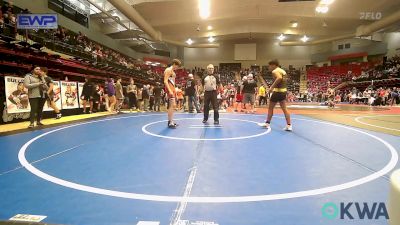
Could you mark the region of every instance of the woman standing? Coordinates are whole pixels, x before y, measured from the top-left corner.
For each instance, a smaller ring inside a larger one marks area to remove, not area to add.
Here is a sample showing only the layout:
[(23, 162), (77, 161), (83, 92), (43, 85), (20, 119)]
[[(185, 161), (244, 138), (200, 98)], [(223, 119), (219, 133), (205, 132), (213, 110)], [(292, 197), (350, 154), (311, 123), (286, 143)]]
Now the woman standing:
[(130, 83), (127, 87), (127, 92), (129, 100), (129, 107), (131, 111), (136, 109), (137, 102), (136, 97), (137, 88), (135, 84), (134, 85), (134, 81), (131, 77), (130, 79)]
[(40, 67), (34, 67), (34, 68), (31, 73), (26, 74), (26, 75), (24, 79), (24, 86), (28, 89), (28, 93), (29, 101), (31, 109), (30, 114), (30, 124), (27, 128), (33, 128), (35, 119), (36, 119), (37, 123), (36, 123), (38, 126), (43, 125), (41, 122), (42, 113), (44, 104), (46, 100), (45, 97), (45, 88), (44, 86), (45, 82), (43, 82), (41, 78), (41, 74), (42, 72)]

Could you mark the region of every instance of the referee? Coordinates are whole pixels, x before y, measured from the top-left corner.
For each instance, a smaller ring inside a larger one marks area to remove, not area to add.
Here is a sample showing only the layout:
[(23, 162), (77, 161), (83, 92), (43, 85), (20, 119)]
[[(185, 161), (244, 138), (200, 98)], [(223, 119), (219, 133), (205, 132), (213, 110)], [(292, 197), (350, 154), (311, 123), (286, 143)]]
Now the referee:
[(202, 82), (202, 84), (204, 88), (204, 116), (203, 123), (205, 123), (208, 121), (209, 113), (209, 106), (211, 102), (214, 112), (214, 124), (217, 125), (219, 124), (219, 117), (217, 95), (218, 95), (217, 91), (220, 87), (221, 86), (220, 81), (218, 76), (214, 74), (214, 66), (211, 64), (207, 66), (207, 75), (203, 77)]

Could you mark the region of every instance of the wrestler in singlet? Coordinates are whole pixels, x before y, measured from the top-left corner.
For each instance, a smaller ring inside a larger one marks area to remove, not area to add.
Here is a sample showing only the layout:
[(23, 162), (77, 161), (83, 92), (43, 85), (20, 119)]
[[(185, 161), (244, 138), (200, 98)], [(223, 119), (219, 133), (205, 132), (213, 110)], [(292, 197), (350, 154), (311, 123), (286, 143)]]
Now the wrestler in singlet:
[(167, 94), (168, 98), (167, 111), (168, 109), (168, 125), (166, 125), (170, 128), (176, 128), (177, 124), (173, 121), (173, 114), (176, 107), (176, 91), (175, 89), (176, 85), (175, 81), (176, 75), (174, 71), (174, 70), (178, 69), (181, 65), (181, 63), (178, 59), (174, 59), (171, 66), (166, 69), (164, 73), (164, 80), (165, 90)]
[[(280, 102), (286, 100), (287, 92), (287, 74), (284, 70), (279, 67), (278, 67), (272, 71), (273, 75), (274, 73), (278, 73), (282, 75), (282, 79), (280, 83), (277, 84), (275, 88), (273, 88), (273, 91), (270, 99), (272, 103), (273, 102)], [(273, 78), (276, 79), (276, 77)]]

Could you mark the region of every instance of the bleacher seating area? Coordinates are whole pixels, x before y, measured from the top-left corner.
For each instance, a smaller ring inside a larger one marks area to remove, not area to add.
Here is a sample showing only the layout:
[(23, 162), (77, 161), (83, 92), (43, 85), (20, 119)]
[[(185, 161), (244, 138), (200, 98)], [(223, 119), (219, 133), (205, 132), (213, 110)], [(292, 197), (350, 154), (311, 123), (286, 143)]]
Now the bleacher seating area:
[(361, 75), (362, 71), (368, 70), (371, 66), (371, 64), (367, 62), (361, 63), (356, 63), (344, 65), (338, 65), (318, 67), (312, 67), (307, 70), (308, 92), (315, 93), (320, 91), (325, 92), (328, 86), (328, 81), (332, 87), (336, 87), (343, 82), (347, 81), (351, 81), (353, 77), (357, 77)]
[(343, 82), (349, 81), (349, 86), (344, 86), (344, 88), (354, 87), (363, 89), (371, 85), (372, 80), (375, 85), (386, 87), (398, 86), (400, 78), (400, 56), (394, 56), (380, 65), (374, 65), (368, 62), (348, 64), (349, 65), (339, 65), (319, 67), (312, 67), (307, 70), (308, 90), (309, 93), (325, 92), (329, 82), (332, 87), (336, 87)]
[[(4, 76), (17, 76), (22, 77), (31, 70), (33, 65), (47, 67), (49, 71), (49, 76), (56, 80), (65, 80), (83, 82), (85, 77), (91, 78), (92, 82), (103, 86), (106, 79), (110, 77), (122, 77), (122, 83), (128, 83), (130, 77), (134, 79), (139, 87), (145, 84), (154, 84), (158, 82), (162, 82), (162, 77), (165, 67), (147, 65), (142, 62), (106, 47), (89, 39), (81, 32), (75, 33), (60, 26), (57, 30), (32, 30), (28, 31), (16, 29), (15, 16), (19, 12), (30, 13), (26, 10), (23, 10), (8, 3), (0, 0), (0, 64), (1, 68), (0, 75), (0, 101), (4, 102), (6, 98), (5, 91)], [(178, 79), (182, 80), (186, 73), (184, 70), (177, 71)], [(2, 112), (3, 104), (1, 104), (0, 111)]]
[[(397, 93), (396, 87), (400, 87), (400, 56), (394, 56), (386, 61), (382, 64), (375, 65), (367, 62), (361, 63), (354, 63), (346, 65), (341, 65), (318, 67), (312, 67), (307, 70), (308, 90), (309, 99), (318, 102), (322, 102), (326, 101), (326, 95), (325, 93), (329, 83), (332, 87), (339, 87), (335, 93), (340, 96), (341, 102), (358, 103), (376, 105), (390, 105), (392, 100), (391, 98), (392, 92)], [(342, 83), (345, 82), (345, 85), (337, 86)], [(379, 103), (374, 103), (377, 98)]]
[(358, 77), (353, 78), (354, 83), (355, 82), (359, 82), (377, 80), (385, 80), (395, 78), (400, 78), (400, 56), (394, 56), (386, 61), (381, 65), (379, 65), (368, 70), (362, 71), (361, 75)]
[[(40, 65), (49, 67), (50, 75), (56, 78), (62, 78), (68, 75), (70, 79), (80, 81), (86, 76), (101, 80), (111, 77), (120, 76), (127, 82), (127, 78), (133, 77), (140, 84), (154, 83), (160, 79), (159, 74), (153, 72), (153, 68), (137, 61), (133, 58), (124, 55), (116, 51), (106, 47), (89, 39), (80, 32), (78, 34), (61, 27), (56, 30), (17, 30), (15, 23), (15, 15), (20, 12), (29, 13), (29, 11), (21, 9), (6, 2), (0, 1), (1, 6), (0, 21), (0, 50), (2, 54), (0, 61), (1, 65), (5, 66), (18, 68), (16, 75), (22, 75), (28, 71), (32, 64)], [(52, 50), (50, 54), (48, 50)]]

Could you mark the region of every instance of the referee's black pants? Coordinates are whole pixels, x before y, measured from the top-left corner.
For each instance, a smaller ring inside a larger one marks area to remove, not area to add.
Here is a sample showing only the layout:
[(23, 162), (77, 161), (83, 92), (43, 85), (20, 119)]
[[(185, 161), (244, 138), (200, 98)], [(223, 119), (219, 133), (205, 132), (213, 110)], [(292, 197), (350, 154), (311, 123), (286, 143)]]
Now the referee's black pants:
[(214, 121), (218, 121), (219, 120), (219, 116), (218, 107), (219, 109), (217, 98), (217, 91), (213, 90), (215, 91), (205, 91), (204, 96), (204, 120), (208, 120), (210, 107), (209, 107), (211, 102), (214, 112)]

